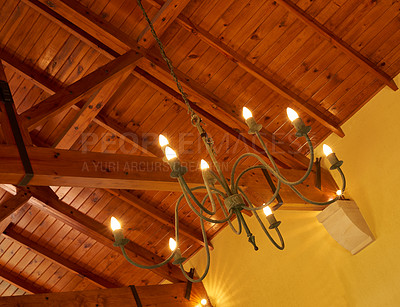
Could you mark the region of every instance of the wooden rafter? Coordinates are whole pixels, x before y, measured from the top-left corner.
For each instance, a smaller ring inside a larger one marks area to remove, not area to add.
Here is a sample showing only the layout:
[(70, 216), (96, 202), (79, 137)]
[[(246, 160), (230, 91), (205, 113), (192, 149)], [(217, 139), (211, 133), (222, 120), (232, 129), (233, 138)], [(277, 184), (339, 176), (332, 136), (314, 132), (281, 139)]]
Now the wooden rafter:
[[(24, 296), (4, 297), (0, 298), (0, 306), (14, 307), (23, 306), (43, 306), (62, 307), (67, 306), (71, 307), (92, 306), (114, 307), (115, 306), (137, 306), (131, 288), (125, 286), (124, 288), (91, 290), (71, 292), (52, 293), (46, 294), (40, 294), (32, 296)], [(184, 297), (185, 293), (186, 283), (179, 283), (175, 284), (163, 285), (139, 286), (134, 288), (143, 306), (166, 307), (188, 307), (197, 306), (203, 298), (209, 299), (202, 283), (194, 283), (192, 286), (191, 296), (189, 301)]]
[(23, 278), (22, 277), (8, 271), (3, 268), (0, 268), (0, 278), (17, 287), (18, 288), (23, 290), (31, 294), (35, 294), (46, 293), (50, 292), (50, 291), (42, 287), (38, 286), (34, 284), (28, 280)]
[(8, 238), (27, 248), (62, 267), (66, 269), (75, 274), (81, 275), (82, 277), (86, 278), (98, 286), (102, 288), (114, 288), (121, 287), (116, 282), (112, 282), (99, 276), (75, 263), (69, 260), (42, 246), (28, 238), (15, 231), (14, 228), (9, 226), (4, 232), (3, 235)]
[[(92, 238), (102, 244), (120, 253), (122, 253), (119, 247), (113, 247), (114, 239), (110, 228), (100, 223), (60, 200), (56, 194), (48, 187), (29, 187), (29, 191), (33, 194), (30, 203), (34, 206), (73, 228)], [(135, 261), (148, 265), (152, 265), (163, 261), (163, 259), (137, 244), (133, 242), (129, 242), (125, 247), (129, 256)], [(154, 273), (172, 282), (178, 282), (185, 281), (185, 278), (180, 270), (172, 264), (167, 265), (153, 270)], [(10, 193), (15, 194), (15, 188), (11, 185), (0, 185), (3, 189)]]
[(314, 29), (317, 33), (326, 39), (334, 45), (348, 56), (355, 62), (391, 88), (396, 91), (398, 87), (391, 77), (377, 67), (377, 65), (372, 62), (367, 58), (360, 53), (355, 50), (349, 45), (338, 37), (331, 31), (317, 21), (305, 12), (300, 9), (296, 4), (288, 0), (276, 0), (276, 2), (298, 18), (307, 25)]
[[(158, 36), (161, 37), (161, 36), (173, 22), (190, 1), (191, 0), (167, 0), (162, 6), (157, 13), (152, 19), (153, 26)], [(145, 48), (149, 48), (155, 44), (155, 40), (154, 40), (149, 26), (147, 26), (142, 32), (139, 36), (138, 43)]]
[[(107, 154), (103, 153), (71, 151), (48, 148), (27, 147), (35, 175), (31, 182), (32, 185), (45, 186), (73, 186), (122, 189), (171, 191), (180, 191), (179, 183), (175, 179), (170, 177), (169, 167), (159, 158), (128, 155)], [(16, 147), (9, 145), (1, 145), (0, 150), (0, 156), (3, 162), (0, 166), (0, 183), (8, 183), (15, 184), (20, 180), (24, 173)], [(298, 187), (299, 191), (318, 201), (326, 200), (335, 195), (337, 187), (328, 171), (323, 171), (322, 191), (313, 187), (313, 179), (311, 178)], [(259, 172), (254, 171), (243, 178), (242, 187), (251, 194), (268, 199), (271, 195), (270, 191), (265, 188), (265, 180)], [(286, 203), (297, 203), (297, 210), (308, 210), (303, 201), (299, 200), (295, 193), (287, 187), (282, 187), (281, 194)], [(201, 172), (192, 171), (187, 173), (185, 177), (189, 185), (193, 187), (202, 183)], [(290, 180), (294, 180), (300, 178), (304, 172), (304, 170), (282, 169), (282, 173)]]
[(0, 204), (0, 222), (2, 222), (8, 219), (15, 212), (28, 202), (31, 197), (30, 193), (20, 190), (16, 195)]
[(22, 119), (24, 124), (31, 130), (33, 129), (42, 123), (48, 118), (70, 107), (75, 104), (91, 91), (95, 90), (118, 77), (133, 68), (137, 60), (141, 58), (141, 54), (135, 51), (130, 51), (125, 54), (106, 64), (79, 80), (63, 89), (21, 114)]
[[(59, 0), (51, 2), (50, 6), (56, 15), (52, 16), (52, 20), (56, 20), (60, 22), (57, 18), (58, 15), (63, 15), (76, 25), (89, 34), (93, 36), (93, 45), (98, 40), (100, 40), (110, 48), (119, 53), (124, 52), (131, 49), (140, 52), (145, 52), (142, 47), (132, 40), (124, 33), (92, 12), (75, 0)], [(293, 150), (289, 150), (290, 146), (286, 145), (288, 151), (284, 153), (290, 159), (299, 166), (306, 167), (308, 164), (308, 158), (299, 153), (293, 154)], [(275, 137), (274, 138), (274, 143), (281, 145), (285, 143)], [(75, 33), (75, 29), (69, 28), (70, 33)], [(41, 0), (42, 3), (49, 5), (45, 0)], [(96, 49), (102, 48), (100, 45)]]
[[(169, 216), (152, 205), (144, 201), (132, 194), (125, 190), (105, 189), (110, 193), (125, 202), (128, 203), (136, 208), (162, 223), (163, 224), (173, 228), (175, 227), (174, 218)], [(180, 232), (187, 237), (193, 240), (199, 244), (204, 246), (202, 234), (193, 228), (180, 223), (179, 228)], [(210, 248), (213, 249), (212, 243), (208, 240)]]

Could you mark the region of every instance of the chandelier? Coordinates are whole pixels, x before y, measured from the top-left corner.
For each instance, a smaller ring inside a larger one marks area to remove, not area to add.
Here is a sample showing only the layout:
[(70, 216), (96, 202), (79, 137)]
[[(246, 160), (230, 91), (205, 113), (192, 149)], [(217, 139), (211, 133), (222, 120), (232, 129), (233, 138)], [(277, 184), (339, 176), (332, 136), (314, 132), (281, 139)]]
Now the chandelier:
[[(130, 259), (124, 247), (129, 241), (124, 236), (119, 222), (112, 216), (111, 225), (115, 240), (114, 245), (120, 247), (125, 258), (129, 262), (137, 267), (145, 269), (154, 269), (162, 266), (173, 260), (173, 264), (179, 266), (184, 276), (191, 282), (201, 282), (206, 276), (210, 267), (210, 252), (204, 222), (219, 224), (227, 223), (235, 234), (239, 235), (245, 230), (249, 242), (253, 245), (254, 249), (258, 250), (255, 239), (241, 212), (246, 211), (252, 212), (267, 237), (277, 249), (283, 250), (285, 246), (284, 240), (278, 228), (281, 222), (277, 220), (270, 206), (277, 199), (282, 184), (286, 185), (297, 195), (306, 202), (315, 205), (328, 205), (338, 200), (344, 191), (346, 183), (344, 175), (341, 169), (343, 162), (338, 159), (336, 155), (328, 145), (323, 144), (323, 151), (331, 165), (330, 169), (338, 171), (342, 179), (342, 189), (338, 190), (334, 199), (324, 202), (317, 202), (304, 197), (295, 187), (304, 182), (310, 175), (313, 167), (314, 155), (314, 149), (308, 134), (312, 128), (305, 125), (303, 121), (293, 109), (287, 107), (287, 114), (296, 131), (295, 136), (305, 138), (309, 147), (310, 161), (307, 169), (303, 177), (296, 181), (289, 181), (281, 174), (273, 158), (260, 135), (261, 125), (257, 123), (249, 109), (244, 106), (243, 111), (244, 119), (249, 128), (248, 133), (256, 136), (269, 160), (269, 165), (259, 155), (252, 153), (245, 153), (236, 160), (232, 167), (229, 184), (222, 171), (215, 154), (213, 140), (208, 136), (201, 119), (193, 110), (174, 72), (171, 61), (167, 58), (162, 45), (153, 28), (152, 24), (139, 0), (137, 1), (140, 6), (160, 49), (161, 54), (166, 61), (173, 77), (188, 109), (192, 125), (196, 127), (205, 146), (215, 171), (213, 171), (205, 160), (201, 160), (200, 165), (204, 185), (190, 188), (184, 178), (187, 168), (182, 166), (175, 151), (171, 147), (167, 138), (162, 135), (159, 136), (159, 143), (165, 155), (165, 160), (171, 168), (170, 176), (178, 181), (183, 193), (177, 200), (175, 208), (175, 238), (170, 238), (169, 243), (172, 254), (161, 263), (148, 266), (137, 263)], [(179, 246), (179, 221), (178, 212), (183, 200), (199, 218), (206, 252), (207, 262), (204, 273), (196, 279), (189, 277), (182, 264), (187, 260), (182, 256)], [(240, 186), (241, 180), (245, 174), (256, 169), (261, 169), (265, 173), (270, 174), (276, 178), (277, 184), (270, 199), (260, 206), (255, 206)], [(237, 168), (243, 160), (250, 157), (258, 160), (258, 165), (249, 167), (237, 174)], [(262, 209), (270, 226), (265, 225), (259, 214)], [(203, 199), (198, 199), (193, 192), (205, 192)], [(213, 217), (218, 213), (220, 208), (225, 218), (219, 219)], [(278, 243), (268, 231), (275, 231), (278, 238)], [(235, 217), (237, 221), (237, 227), (231, 223)]]

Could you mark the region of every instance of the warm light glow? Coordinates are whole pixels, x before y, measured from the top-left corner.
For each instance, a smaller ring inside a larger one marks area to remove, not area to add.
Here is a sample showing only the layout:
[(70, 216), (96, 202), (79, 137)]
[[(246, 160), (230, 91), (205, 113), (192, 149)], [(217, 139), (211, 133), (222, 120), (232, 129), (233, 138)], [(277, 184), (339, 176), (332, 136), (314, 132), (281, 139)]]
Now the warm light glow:
[(174, 150), (171, 148), (167, 146), (165, 149), (165, 151), (166, 159), (169, 160), (176, 158), (177, 156)]
[(325, 143), (323, 146), (323, 151), (326, 156), (327, 156), (333, 153), (332, 149), (327, 145)]
[(209, 169), (209, 165), (206, 161), (202, 159), (201, 162), (201, 168), (202, 170)]
[(161, 134), (159, 136), (159, 143), (161, 147), (163, 147), (169, 144), (169, 142), (167, 138)]
[(121, 229), (121, 225), (118, 220), (114, 217), (111, 217), (111, 227), (113, 231), (120, 229)]
[(268, 206), (264, 208), (263, 209), (264, 213), (267, 217), (268, 216), (272, 214), (272, 211), (270, 207)]
[(243, 108), (243, 116), (245, 119), (246, 120), (249, 118), (253, 117), (252, 113), (248, 108), (244, 107)]
[(342, 194), (342, 190), (337, 190), (336, 193), (337, 196), (341, 196)]
[(289, 120), (293, 122), (295, 119), (299, 118), (299, 116), (297, 112), (290, 108), (287, 108), (287, 113), (289, 119), (291, 119)]
[(172, 250), (170, 251), (174, 251), (176, 249), (177, 245), (176, 241), (172, 238), (170, 238), (169, 241), (169, 248)]
[(207, 300), (206, 299), (202, 299), (201, 302), (201, 303), (204, 307), (207, 303)]

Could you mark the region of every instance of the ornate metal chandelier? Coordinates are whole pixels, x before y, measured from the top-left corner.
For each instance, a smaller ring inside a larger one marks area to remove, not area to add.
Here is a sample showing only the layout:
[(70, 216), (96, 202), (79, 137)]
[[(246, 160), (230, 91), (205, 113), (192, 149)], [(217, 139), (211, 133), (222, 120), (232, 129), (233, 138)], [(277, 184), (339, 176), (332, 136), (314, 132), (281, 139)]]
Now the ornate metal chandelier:
[[(213, 145), (213, 140), (207, 135), (201, 119), (193, 110), (175, 74), (171, 63), (165, 54), (162, 44), (155, 33), (152, 24), (142, 6), (139, 0), (137, 0), (149, 24), (151, 30), (160, 48), (161, 54), (166, 61), (188, 108), (192, 125), (196, 127), (205, 146), (216, 172), (211, 169), (205, 160), (201, 160), (200, 164), (204, 185), (190, 189), (184, 177), (187, 170), (180, 162), (175, 152), (170, 146), (169, 142), (163, 135), (159, 135), (159, 143), (165, 155), (165, 160), (170, 165), (171, 171), (170, 175), (178, 181), (183, 193), (177, 201), (175, 208), (175, 238), (170, 238), (171, 255), (161, 263), (149, 266), (142, 265), (131, 260), (126, 253), (124, 246), (129, 242), (124, 236), (119, 222), (112, 216), (111, 225), (115, 239), (114, 245), (120, 247), (125, 258), (132, 264), (140, 268), (151, 269), (160, 267), (173, 260), (173, 264), (178, 265), (187, 279), (192, 282), (201, 282), (207, 275), (210, 265), (210, 254), (204, 221), (220, 224), (228, 223), (233, 232), (238, 235), (245, 231), (249, 241), (253, 246), (258, 251), (254, 236), (250, 230), (242, 214), (243, 210), (251, 211), (254, 215), (268, 238), (276, 248), (283, 250), (285, 246), (283, 238), (279, 230), (280, 221), (277, 221), (274, 214), (269, 206), (277, 199), (282, 184), (286, 185), (296, 194), (307, 203), (318, 205), (328, 205), (338, 200), (345, 189), (346, 182), (341, 167), (343, 162), (338, 159), (329, 146), (323, 145), (324, 152), (331, 165), (330, 169), (338, 171), (342, 179), (342, 188), (337, 193), (337, 197), (327, 202), (316, 202), (304, 197), (295, 187), (304, 182), (310, 175), (313, 167), (314, 155), (314, 150), (308, 134), (311, 128), (305, 125), (303, 121), (293, 109), (287, 107), (287, 114), (296, 130), (295, 137), (305, 137), (310, 151), (310, 162), (304, 176), (296, 181), (288, 181), (280, 172), (273, 158), (260, 135), (261, 125), (256, 122), (250, 110), (244, 107), (243, 112), (244, 119), (249, 128), (248, 134), (255, 134), (269, 160), (270, 166), (259, 155), (252, 153), (246, 153), (240, 156), (233, 165), (229, 184), (224, 175), (216, 157)], [(182, 255), (179, 246), (179, 220), (178, 213), (183, 199), (199, 218), (206, 252), (207, 262), (205, 271), (199, 278), (195, 279), (189, 277), (182, 265), (186, 259)], [(256, 169), (260, 169), (266, 171), (277, 179), (277, 185), (272, 197), (260, 206), (255, 206), (240, 186), (241, 180), (245, 174)], [(248, 157), (255, 158), (260, 164), (248, 168), (238, 174), (236, 171), (241, 162)], [(263, 210), (269, 224), (267, 228), (257, 212)], [(218, 211), (219, 206), (224, 214), (224, 219), (212, 218)], [(200, 200), (193, 194), (202, 190), (206, 195)], [(279, 243), (272, 237), (268, 230), (275, 230)], [(237, 220), (237, 228), (231, 222), (235, 216)]]

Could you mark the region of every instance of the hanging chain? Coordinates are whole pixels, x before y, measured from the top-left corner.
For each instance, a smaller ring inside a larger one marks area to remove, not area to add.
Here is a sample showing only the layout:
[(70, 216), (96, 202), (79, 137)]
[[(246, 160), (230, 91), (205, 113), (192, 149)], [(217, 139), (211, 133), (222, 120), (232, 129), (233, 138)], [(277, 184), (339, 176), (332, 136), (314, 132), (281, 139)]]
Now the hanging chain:
[(185, 104), (186, 104), (188, 109), (188, 113), (192, 116), (196, 114), (195, 113), (192, 108), (188, 99), (187, 100), (187, 95), (184, 91), (174, 71), (174, 69), (171, 61), (167, 56), (165, 52), (164, 47), (162, 43), (156, 33), (154, 29), (153, 25), (146, 12), (141, 2), (141, 0), (137, 0), (138, 4), (141, 9), (144, 16), (150, 28), (152, 34), (154, 38), (157, 43), (162, 57), (165, 61), (167, 64), (171, 74), (183, 99)]
[(190, 102), (187, 98), (187, 95), (183, 89), (183, 88), (175, 73), (174, 68), (171, 61), (166, 54), (162, 43), (156, 33), (153, 26), (152, 22), (149, 18), (140, 0), (136, 0), (150, 28), (152, 35), (157, 43), (162, 57), (165, 61), (170, 71), (171, 76), (172, 76), (183, 99), (188, 109), (188, 113), (189, 113), (191, 117), (191, 121), (192, 125), (196, 126), (198, 129), (202, 138), (204, 138), (205, 142), (209, 145), (215, 155), (215, 151), (213, 146), (214, 142), (212, 138), (208, 136), (205, 130), (202, 125), (202, 121), (200, 117), (195, 113), (191, 106)]

